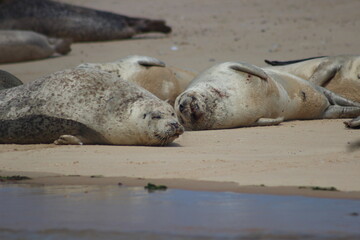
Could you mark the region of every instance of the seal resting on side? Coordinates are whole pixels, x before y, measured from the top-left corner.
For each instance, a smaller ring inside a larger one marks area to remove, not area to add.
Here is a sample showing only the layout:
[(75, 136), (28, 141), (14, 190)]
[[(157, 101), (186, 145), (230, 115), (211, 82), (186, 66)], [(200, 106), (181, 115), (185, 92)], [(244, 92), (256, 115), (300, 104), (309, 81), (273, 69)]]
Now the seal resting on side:
[(88, 8), (47, 0), (3, 0), (0, 4), (0, 29), (11, 29), (30, 30), (50, 36), (61, 38), (71, 38), (74, 42), (87, 41), (97, 41), (121, 39), (130, 38), (136, 34), (152, 32), (158, 32), (167, 33), (171, 32), (171, 28), (165, 25), (164, 20), (153, 20), (142, 18), (134, 18), (109, 12), (96, 10)]
[(89, 67), (99, 69), (111, 73), (115, 76), (120, 77), (126, 80), (133, 82), (149, 91), (161, 99), (169, 102), (169, 104), (174, 105), (174, 102), (177, 96), (185, 90), (188, 85), (195, 76), (195, 73), (166, 65), (167, 64), (153, 57), (132, 55), (118, 60), (114, 62), (104, 63), (85, 63), (78, 66), (80, 68)]
[(344, 118), (355, 117), (360, 114), (360, 104), (341, 97), (324, 88), (315, 85), (307, 81), (290, 74), (273, 70), (261, 68), (250, 64), (233, 62), (227, 62), (215, 66), (205, 71), (196, 77), (182, 94), (175, 100), (175, 109), (182, 124), (190, 130), (216, 129), (249, 126), (276, 125), (285, 120), (335, 118)]
[(270, 69), (275, 69), (293, 74), (320, 86), (327, 88), (335, 93), (353, 101), (360, 102), (360, 56), (340, 55), (339, 56), (319, 57), (298, 60), (288, 61), (271, 61), (265, 60), (265, 62), (275, 67), (267, 67)]
[(8, 72), (4, 71), (5, 70), (0, 70), (0, 90), (6, 89), (18, 86), (23, 84), (21, 80), (20, 80), (16, 77)]
[(30, 144), (41, 143), (72, 144), (103, 144), (126, 145), (167, 145), (183, 133), (183, 128), (179, 123), (172, 107), (159, 99), (149, 92), (128, 81), (117, 78), (106, 72), (93, 69), (71, 69), (58, 72), (17, 87), (0, 91), (0, 143), (9, 143)]
[(71, 46), (71, 40), (68, 39), (54, 38), (47, 37), (41, 34), (30, 31), (10, 30), (0, 30), (0, 63), (6, 63), (26, 61), (32, 60), (43, 59), (51, 56), (55, 54), (60, 54), (64, 55), (71, 51), (70, 44)]

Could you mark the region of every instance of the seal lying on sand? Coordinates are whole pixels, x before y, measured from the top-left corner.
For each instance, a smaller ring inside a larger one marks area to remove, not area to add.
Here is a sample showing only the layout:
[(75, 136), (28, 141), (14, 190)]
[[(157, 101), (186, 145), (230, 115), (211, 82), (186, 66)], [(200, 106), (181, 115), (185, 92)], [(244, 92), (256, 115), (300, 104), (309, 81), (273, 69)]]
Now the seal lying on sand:
[(167, 145), (183, 133), (183, 128), (179, 123), (172, 107), (149, 92), (128, 81), (117, 78), (106, 72), (93, 69), (70, 69), (68, 70), (60, 71), (15, 88), (7, 89), (0, 92), (0, 143), (15, 143), (26, 144), (45, 143), (68, 144), (103, 144), (126, 145)]
[(0, 63), (5, 63), (25, 61), (41, 59), (46, 58), (55, 54), (66, 54), (71, 51), (70, 44), (71, 46), (71, 40), (67, 39), (49, 38), (41, 34), (30, 31), (8, 30), (0, 30)]
[(322, 57), (318, 57), (299, 60), (280, 62), (282, 61), (271, 61), (265, 60), (265, 62), (273, 66), (268, 68), (287, 72), (293, 74), (320, 86), (325, 87), (337, 94), (354, 101), (360, 102), (360, 56), (340, 55), (341, 56)]
[(344, 118), (355, 117), (360, 114), (360, 103), (356, 103), (341, 97), (324, 88), (315, 85), (307, 81), (290, 74), (270, 69), (262, 69), (256, 66), (244, 63), (226, 62), (215, 66), (205, 71), (194, 79), (185, 91), (175, 100), (175, 109), (182, 124), (189, 130), (216, 129), (246, 126), (276, 125), (284, 120), (307, 119), (336, 118)]
[(167, 33), (171, 32), (171, 28), (165, 25), (165, 22), (161, 20), (153, 20), (142, 18), (133, 18), (109, 12), (95, 10), (93, 9), (47, 0), (2, 0), (0, 7), (0, 29), (13, 29), (30, 30), (54, 37), (63, 38), (69, 38), (76, 42), (85, 41), (95, 41), (110, 40), (130, 38), (136, 34), (152, 32), (158, 32)]
[(114, 62), (104, 63), (85, 63), (78, 66), (80, 68), (89, 67), (99, 69), (111, 73), (116, 76), (135, 83), (149, 91), (161, 99), (168, 101), (172, 106), (177, 96), (184, 91), (190, 82), (195, 77), (195, 73), (173, 67), (168, 67), (161, 61), (155, 58), (144, 56), (139, 56), (133, 55), (118, 60)]
[(21, 80), (18, 79), (18, 78), (11, 74), (5, 71), (1, 70), (0, 71), (0, 90), (1, 90), (18, 86), (23, 84)]

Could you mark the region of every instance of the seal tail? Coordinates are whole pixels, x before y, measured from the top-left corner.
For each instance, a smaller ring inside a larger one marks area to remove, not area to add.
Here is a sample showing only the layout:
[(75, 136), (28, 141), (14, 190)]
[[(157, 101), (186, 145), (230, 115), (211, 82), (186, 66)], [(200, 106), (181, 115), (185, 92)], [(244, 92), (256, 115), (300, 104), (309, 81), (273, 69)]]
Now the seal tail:
[(135, 28), (139, 32), (143, 33), (154, 32), (159, 32), (164, 33), (166, 34), (171, 32), (172, 31), (171, 27), (167, 26), (165, 21), (163, 20), (140, 19), (139, 18), (137, 19), (132, 18), (133, 19), (129, 19), (129, 25)]
[(326, 57), (327, 56), (316, 56), (318, 57), (313, 57), (301, 59), (295, 60), (286, 61), (266, 60), (266, 59), (263, 61), (269, 65), (274, 66), (281, 66), (288, 65), (301, 62), (310, 60), (315, 59)]

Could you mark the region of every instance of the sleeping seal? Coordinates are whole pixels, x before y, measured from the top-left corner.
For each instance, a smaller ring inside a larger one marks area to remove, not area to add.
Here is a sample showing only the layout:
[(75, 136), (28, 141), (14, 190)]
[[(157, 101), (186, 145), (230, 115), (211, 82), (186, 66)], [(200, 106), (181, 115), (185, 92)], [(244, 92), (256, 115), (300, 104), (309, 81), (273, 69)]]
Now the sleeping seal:
[(18, 86), (23, 84), (21, 80), (20, 80), (16, 77), (8, 72), (1, 70), (0, 71), (0, 90), (1, 90)]
[(51, 56), (55, 54), (60, 54), (64, 55), (71, 51), (70, 44), (71, 46), (71, 40), (67, 39), (51, 38), (35, 32), (31, 31), (9, 30), (0, 30), (0, 63), (6, 63), (26, 61), (32, 60), (43, 59)]
[(215, 66), (205, 71), (196, 77), (182, 94), (178, 96), (175, 102), (175, 109), (181, 122), (186, 129), (193, 130), (230, 128), (246, 126), (257, 126), (278, 124), (284, 120), (334, 118), (344, 118), (355, 117), (360, 114), (360, 103), (356, 103), (341, 97), (324, 88), (315, 85), (307, 81), (290, 74), (270, 69), (264, 69), (250, 64), (233, 62), (227, 62)]
[(96, 10), (88, 8), (47, 0), (3, 0), (0, 4), (0, 29), (11, 29), (30, 30), (50, 36), (60, 38), (71, 38), (74, 42), (89, 41), (97, 41), (121, 39), (130, 38), (136, 34), (152, 32), (158, 32), (167, 33), (171, 32), (171, 28), (165, 25), (165, 22), (161, 20), (153, 20), (142, 18), (133, 18), (109, 12)]
[(177, 68), (166, 66), (165, 63), (155, 58), (144, 56), (133, 55), (118, 60), (114, 62), (104, 63), (85, 63), (78, 66), (80, 68), (89, 67), (99, 69), (113, 74), (114, 76), (121, 77), (126, 80), (133, 82), (149, 91), (161, 99), (169, 102), (173, 106), (175, 100), (178, 95), (183, 92), (192, 79), (195, 77), (195, 73)]
[(183, 133), (183, 128), (179, 123), (172, 107), (149, 92), (128, 81), (117, 78), (106, 72), (88, 68), (89, 69), (71, 69), (60, 71), (20, 86), (0, 91), (0, 143), (34, 144), (39, 143), (74, 144), (103, 144), (126, 145), (167, 145)]
[(327, 88), (335, 93), (353, 101), (360, 102), (360, 56), (342, 55), (337, 56), (323, 57), (318, 57), (299, 60), (280, 62), (282, 61), (271, 61), (265, 60), (265, 62), (273, 66), (268, 68), (287, 72), (293, 74), (320, 86)]

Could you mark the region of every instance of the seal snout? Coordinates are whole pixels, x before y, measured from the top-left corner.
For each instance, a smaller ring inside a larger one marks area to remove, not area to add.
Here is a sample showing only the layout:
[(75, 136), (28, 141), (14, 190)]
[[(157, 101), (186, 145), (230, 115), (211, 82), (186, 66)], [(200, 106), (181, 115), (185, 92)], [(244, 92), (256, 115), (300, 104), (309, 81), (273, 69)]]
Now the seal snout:
[(179, 118), (182, 123), (189, 122), (190, 122), (194, 123), (198, 121), (203, 117), (204, 113), (203, 113), (199, 99), (193, 94), (189, 94), (182, 97), (178, 104), (178, 110), (180, 114)]
[(169, 124), (174, 133), (173, 135), (174, 137), (178, 137), (182, 134), (184, 133), (184, 127), (177, 122), (173, 122)]

